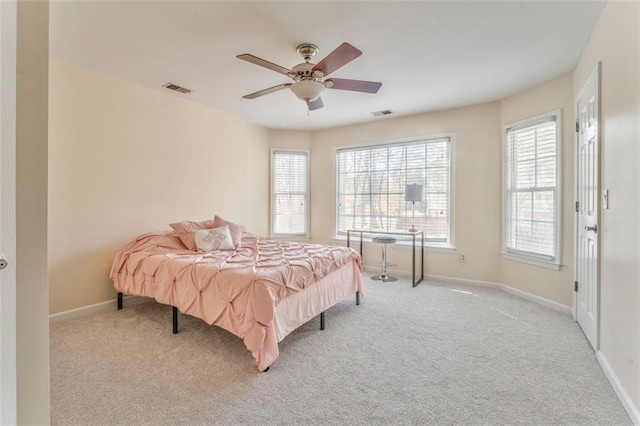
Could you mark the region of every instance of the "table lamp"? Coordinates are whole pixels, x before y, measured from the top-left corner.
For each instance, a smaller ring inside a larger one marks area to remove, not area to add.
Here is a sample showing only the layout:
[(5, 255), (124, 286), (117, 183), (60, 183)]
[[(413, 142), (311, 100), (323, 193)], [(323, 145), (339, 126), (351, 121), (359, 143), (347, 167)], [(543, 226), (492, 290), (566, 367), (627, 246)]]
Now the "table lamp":
[(423, 195), (423, 186), (419, 184), (407, 184), (405, 191), (405, 201), (409, 201), (412, 202), (412, 226), (409, 230), (409, 232), (416, 232), (417, 230), (415, 226), (415, 203), (422, 201)]

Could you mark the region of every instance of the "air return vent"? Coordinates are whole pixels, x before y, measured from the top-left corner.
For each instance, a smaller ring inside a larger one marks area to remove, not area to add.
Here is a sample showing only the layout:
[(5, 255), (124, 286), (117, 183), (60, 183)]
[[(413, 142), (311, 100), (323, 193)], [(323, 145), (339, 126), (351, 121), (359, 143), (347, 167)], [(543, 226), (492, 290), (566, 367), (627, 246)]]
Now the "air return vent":
[(391, 110), (382, 110), (380, 111), (372, 112), (370, 113), (374, 116), (381, 116), (393, 114), (393, 111)]
[(193, 91), (190, 89), (185, 88), (173, 83), (170, 82), (162, 86), (168, 89), (179, 92), (180, 93), (189, 94)]

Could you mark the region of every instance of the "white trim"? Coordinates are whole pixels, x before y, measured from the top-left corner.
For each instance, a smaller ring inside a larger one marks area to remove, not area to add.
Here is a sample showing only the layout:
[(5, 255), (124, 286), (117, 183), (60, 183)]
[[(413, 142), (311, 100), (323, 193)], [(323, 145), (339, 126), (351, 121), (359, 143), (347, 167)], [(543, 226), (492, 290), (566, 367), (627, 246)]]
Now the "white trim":
[(446, 284), (458, 284), (494, 288), (532, 302), (552, 309), (564, 314), (572, 315), (572, 308), (554, 301), (532, 294), (510, 286), (500, 283), (455, 277), (444, 276), (429, 274), (425, 274), (425, 280)]
[[(118, 301), (114, 300), (107, 301), (98, 303), (49, 315), (49, 323), (56, 323), (65, 320), (79, 317), (87, 315), (91, 313), (109, 309), (115, 309)], [(152, 299), (139, 296), (123, 296), (123, 302), (124, 306), (141, 303), (151, 301)]]
[[(597, 223), (600, 235), (598, 236), (597, 247), (598, 254), (597, 259), (598, 265), (596, 298), (597, 314), (595, 344), (595, 351), (599, 350), (600, 346), (600, 286), (601, 256), (601, 236), (602, 231), (601, 220), (602, 213), (600, 196), (602, 189), (602, 117), (601, 84), (602, 62), (598, 61), (587, 79), (574, 99), (573, 105), (574, 113), (574, 124), (579, 122), (579, 117), (578, 102), (593, 83), (597, 83), (597, 109), (598, 129), (597, 134), (598, 140), (597, 144), (598, 156), (598, 196), (596, 196), (597, 210)], [(573, 216), (574, 222), (574, 237), (573, 241), (574, 249), (573, 268), (574, 282), (578, 281), (578, 263), (579, 213), (574, 210)], [(574, 189), (574, 205), (578, 200), (579, 139), (579, 133), (574, 131), (574, 179), (573, 183)], [(573, 295), (574, 303), (574, 321), (578, 321), (577, 315), (578, 301), (577, 292), (574, 291)]]
[[(269, 184), (270, 198), (269, 215), (270, 213), (270, 222), (269, 232), (270, 238), (278, 239), (295, 238), (310, 238), (310, 214), (311, 210), (310, 206), (311, 202), (310, 187), (310, 171), (311, 167), (310, 156), (310, 150), (306, 149), (280, 148), (273, 147), (270, 150), (270, 180)], [(291, 153), (304, 154), (306, 158), (306, 176), (305, 217), (305, 233), (285, 234), (273, 232), (275, 216), (274, 212), (275, 196), (275, 192), (273, 187), (274, 183), (274, 157), (276, 152), (287, 152)]]
[[(424, 281), (418, 285), (438, 284), (449, 285), (468, 285), (496, 289), (515, 296), (546, 307), (567, 315), (573, 315), (573, 310), (571, 307), (515, 288), (501, 283), (463, 278), (429, 274), (425, 274)], [(390, 275), (406, 278), (410, 278), (411, 274), (406, 271), (397, 270), (390, 268), (386, 268)], [(363, 265), (363, 270), (375, 272), (380, 272), (380, 266)]]
[(449, 285), (456, 284), (469, 285), (489, 288), (500, 289), (502, 288), (502, 284), (488, 281), (476, 280), (457, 277), (452, 277), (439, 275), (429, 274), (425, 274), (425, 280)]
[(5, 425), (17, 424), (17, 358), (16, 305), (16, 183), (15, 179), (16, 171), (15, 153), (16, 149), (16, 95), (17, 79), (16, 75), (17, 55), (17, 0), (2, 0), (0, 4), (0, 189), (0, 250), (8, 262), (8, 267), (0, 273), (0, 424)]
[(311, 241), (311, 237), (293, 234), (289, 235), (279, 234), (275, 234), (277, 235), (273, 235), (269, 236), (269, 239), (279, 241), (292, 241), (304, 243), (308, 243)]
[[(576, 211), (575, 206), (577, 202), (579, 194), (577, 185), (579, 176), (578, 173), (578, 155), (579, 133), (575, 132), (575, 127), (572, 130), (573, 137), (572, 139), (574, 155), (573, 172), (573, 217), (572, 215), (573, 223), (573, 266), (573, 275), (574, 285), (577, 280), (578, 248), (578, 240), (579, 236), (578, 231), (578, 218), (579, 212)], [(573, 291), (573, 320), (577, 322), (577, 315), (578, 301), (577, 292)], [(573, 100), (573, 107), (574, 113), (572, 126), (575, 126), (578, 120), (578, 115), (579, 113), (576, 107), (578, 98), (576, 96)], [(584, 86), (580, 91), (581, 93), (584, 89)]]
[[(449, 179), (448, 222), (448, 240), (445, 247), (449, 246), (454, 248), (455, 242), (455, 146), (456, 136), (454, 132), (441, 133), (419, 136), (387, 140), (382, 141), (378, 140), (376, 141), (336, 146), (333, 149), (333, 174), (334, 178), (333, 187), (334, 192), (333, 203), (334, 220), (333, 227), (334, 235), (337, 231), (338, 217), (339, 195), (338, 186), (337, 153), (341, 150), (345, 150), (381, 146), (389, 146), (397, 144), (410, 144), (415, 142), (417, 144), (427, 141), (436, 141), (439, 139), (448, 139), (449, 145), (449, 170), (450, 174)], [(425, 248), (427, 247), (425, 241)]]
[(573, 309), (569, 306), (564, 305), (559, 303), (518, 289), (513, 287), (502, 284), (501, 287), (502, 291), (503, 291), (538, 304), (568, 315), (571, 316), (573, 315)]
[[(447, 245), (443, 243), (437, 243), (433, 242), (429, 243), (425, 242), (424, 248), (426, 251), (441, 252), (453, 252), (457, 250), (457, 248), (452, 246)], [(412, 242), (404, 240), (403, 241), (399, 241), (392, 245), (389, 247), (393, 249), (408, 250), (412, 250)], [(419, 250), (420, 246), (417, 240), (416, 243), (416, 250)]]
[(614, 390), (634, 425), (640, 425), (640, 411), (631, 398), (610, 365), (602, 351), (597, 351), (596, 357), (601, 367)]
[(455, 168), (456, 160), (455, 156), (456, 150), (456, 140), (455, 133), (451, 133), (449, 137), (450, 138), (449, 153), (449, 169), (450, 173), (449, 180), (449, 203), (448, 208), (449, 212), (449, 231), (448, 240), (445, 244), (446, 246), (455, 247), (455, 187), (456, 183), (455, 178)]
[(335, 153), (339, 150), (343, 150), (353, 148), (355, 149), (369, 147), (385, 145), (392, 145), (402, 143), (409, 143), (414, 142), (418, 143), (425, 140), (430, 140), (451, 138), (455, 136), (455, 132), (442, 132), (444, 133), (439, 133), (400, 138), (384, 140), (376, 140), (372, 141), (341, 145), (334, 147), (334, 159), (335, 157)]
[(515, 261), (531, 265), (545, 268), (553, 270), (559, 270), (561, 265), (560, 264), (550, 260), (539, 259), (533, 256), (521, 255), (513, 253), (508, 253), (502, 252), (503, 258), (506, 260)]
[[(598, 92), (600, 92), (600, 78), (602, 62), (598, 61), (594, 68), (573, 101), (577, 104), (578, 99), (580, 99), (588, 89), (588, 88), (594, 81), (594, 80), (598, 82)], [(578, 112), (574, 110), (575, 117), (577, 121), (578, 118)]]
[[(561, 261), (562, 245), (562, 184), (561, 180), (562, 172), (562, 113), (561, 109), (557, 109), (512, 123), (503, 125), (502, 130), (502, 231), (502, 248), (506, 258), (510, 260), (525, 261), (526, 258), (530, 258), (533, 262), (525, 262), (533, 265), (545, 267), (551, 269), (557, 269), (552, 265), (560, 265)], [(508, 253), (507, 241), (508, 227), (510, 219), (507, 182), (508, 170), (508, 146), (507, 133), (510, 129), (517, 128), (521, 128), (527, 125), (534, 125), (539, 121), (553, 116), (556, 126), (556, 167), (555, 204), (556, 213), (555, 224), (556, 252), (550, 261), (541, 260), (538, 256), (529, 256), (524, 253), (516, 255), (518, 258), (512, 257), (514, 253)], [(512, 256), (506, 256), (507, 253)]]

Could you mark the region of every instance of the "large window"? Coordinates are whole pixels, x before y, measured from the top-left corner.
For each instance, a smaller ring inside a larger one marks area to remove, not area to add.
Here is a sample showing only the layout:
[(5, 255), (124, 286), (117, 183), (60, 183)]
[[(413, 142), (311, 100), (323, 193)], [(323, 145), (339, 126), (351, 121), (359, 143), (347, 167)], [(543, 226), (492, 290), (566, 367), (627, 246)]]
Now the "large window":
[(415, 226), (420, 230), (424, 230), (427, 241), (451, 245), (451, 174), (452, 168), (451, 137), (441, 138), (363, 147), (338, 149), (336, 156), (337, 190), (337, 234), (341, 234), (350, 229), (406, 231), (412, 226), (412, 203), (405, 201), (405, 189), (407, 184), (418, 184), (423, 186), (423, 196), (421, 201), (415, 203)]
[(308, 195), (308, 168), (308, 152), (302, 151), (272, 150), (272, 176), (271, 199), (271, 235), (285, 235), (308, 236), (308, 214), (309, 210)]
[(505, 184), (504, 217), (505, 253), (550, 263), (558, 264), (559, 204), (559, 189), (558, 185), (559, 167), (559, 136), (560, 128), (558, 111), (510, 125), (505, 128)]

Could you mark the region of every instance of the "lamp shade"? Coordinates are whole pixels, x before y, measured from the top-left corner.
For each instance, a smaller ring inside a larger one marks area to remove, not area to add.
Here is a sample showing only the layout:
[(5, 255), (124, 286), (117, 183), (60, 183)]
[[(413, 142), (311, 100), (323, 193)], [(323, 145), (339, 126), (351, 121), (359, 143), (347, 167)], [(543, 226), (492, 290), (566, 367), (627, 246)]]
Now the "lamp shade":
[(423, 186), (419, 184), (407, 184), (405, 191), (405, 201), (412, 202), (418, 202), (422, 201), (423, 195)]
[(293, 83), (289, 89), (301, 100), (309, 102), (314, 100), (318, 98), (325, 90), (325, 86), (321, 83), (315, 81), (307, 80), (304, 80)]

